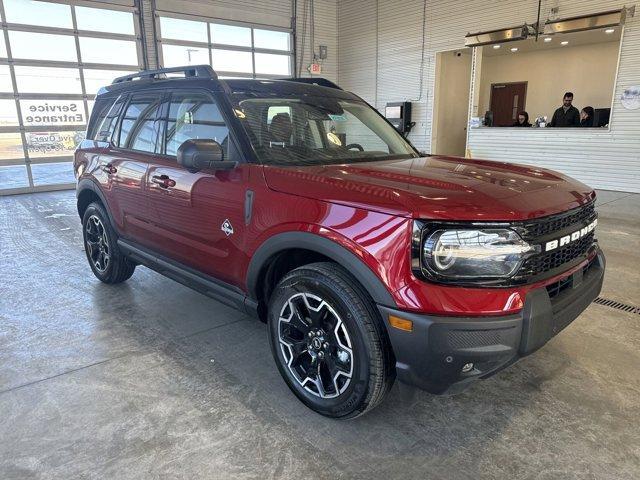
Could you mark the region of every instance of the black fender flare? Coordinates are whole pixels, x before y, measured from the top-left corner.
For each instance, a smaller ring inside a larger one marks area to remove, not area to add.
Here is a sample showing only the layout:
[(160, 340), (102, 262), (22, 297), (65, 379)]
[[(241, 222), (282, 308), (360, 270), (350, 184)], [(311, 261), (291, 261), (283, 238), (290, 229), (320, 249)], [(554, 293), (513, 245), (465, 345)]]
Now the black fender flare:
[[(115, 222), (112, 215), (105, 197), (103, 193), (97, 184), (92, 180), (88, 178), (83, 178), (85, 179), (80, 179), (76, 187), (76, 198), (80, 198), (81, 194), (85, 191), (89, 190), (93, 192), (100, 200), (103, 205), (108, 217), (110, 223), (115, 232), (119, 235), (119, 231)], [(78, 213), (80, 216), (80, 212), (78, 209)]]
[(363, 286), (377, 304), (392, 307), (397, 307), (396, 303), (388, 290), (383, 283), (367, 265), (353, 253), (344, 247), (329, 239), (312, 233), (304, 232), (284, 232), (276, 235), (268, 239), (259, 247), (251, 258), (247, 272), (247, 287), (249, 296), (253, 299), (258, 300), (258, 282), (263, 268), (271, 257), (279, 252), (289, 249), (304, 249), (313, 251), (328, 257), (348, 270)]

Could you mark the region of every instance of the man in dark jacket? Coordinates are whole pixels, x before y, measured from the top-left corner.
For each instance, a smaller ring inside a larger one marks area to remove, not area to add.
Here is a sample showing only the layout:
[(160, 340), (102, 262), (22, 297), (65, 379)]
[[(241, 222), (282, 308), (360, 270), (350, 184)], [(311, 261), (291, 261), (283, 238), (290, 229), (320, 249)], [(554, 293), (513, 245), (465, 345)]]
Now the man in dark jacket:
[(563, 99), (563, 106), (559, 107), (554, 113), (551, 121), (548, 126), (553, 127), (576, 127), (580, 125), (580, 114), (577, 108), (572, 105), (573, 98), (574, 96), (572, 92), (566, 92)]

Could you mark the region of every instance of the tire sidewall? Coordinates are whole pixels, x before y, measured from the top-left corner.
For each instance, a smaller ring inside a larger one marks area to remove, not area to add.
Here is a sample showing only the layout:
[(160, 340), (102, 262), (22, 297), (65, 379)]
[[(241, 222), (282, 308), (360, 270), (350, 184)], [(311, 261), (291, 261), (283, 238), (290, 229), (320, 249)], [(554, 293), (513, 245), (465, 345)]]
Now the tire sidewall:
[[(117, 239), (107, 216), (104, 211), (99, 205), (92, 203), (87, 208), (83, 216), (82, 222), (83, 234), (83, 245), (88, 262), (95, 276), (102, 281), (108, 280), (111, 276), (118, 260), (118, 254)], [(98, 216), (103, 225), (107, 234), (107, 241), (109, 248), (110, 256), (108, 268), (103, 272), (98, 271), (95, 267), (90, 255), (87, 243), (87, 237), (86, 226), (89, 219), (92, 215)]]
[[(362, 410), (369, 390), (371, 349), (367, 331), (358, 320), (358, 307), (349, 296), (335, 286), (329, 278), (323, 277), (320, 273), (307, 270), (302, 270), (286, 278), (279, 284), (271, 298), (268, 317), (269, 338), (272, 352), (278, 368), (289, 387), (303, 403), (320, 414), (332, 417), (350, 417)], [(353, 370), (351, 381), (346, 390), (335, 398), (321, 398), (305, 390), (289, 370), (281, 350), (279, 340), (279, 316), (285, 302), (292, 296), (302, 292), (317, 295), (330, 305), (343, 322), (351, 338)]]

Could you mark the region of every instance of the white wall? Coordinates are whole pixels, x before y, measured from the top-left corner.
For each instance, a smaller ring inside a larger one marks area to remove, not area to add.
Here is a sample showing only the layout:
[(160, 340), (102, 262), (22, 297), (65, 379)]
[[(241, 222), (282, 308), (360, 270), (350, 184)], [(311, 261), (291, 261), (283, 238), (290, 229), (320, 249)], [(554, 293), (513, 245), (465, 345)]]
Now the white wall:
[[(470, 130), (468, 148), (474, 157), (526, 163), (563, 171), (597, 188), (640, 192), (640, 110), (631, 111), (623, 109), (618, 99), (625, 87), (640, 84), (640, 13), (628, 20), (624, 35), (613, 109), (611, 131), (599, 132), (580, 130), (552, 130), (522, 131), (491, 129)], [(411, 0), (400, 2), (389, 0), (339, 0), (338, 5), (338, 80), (342, 87), (361, 95), (380, 109), (386, 101), (417, 100), (419, 89), (423, 1)], [(429, 0), (427, 4), (424, 82), (424, 93), (416, 105), (414, 118), (418, 123), (409, 137), (418, 148), (430, 151), (435, 72), (435, 53), (464, 47), (464, 36), (468, 33), (536, 22), (537, 2), (525, 0)], [(621, 8), (625, 2), (619, 0), (543, 0), (542, 19), (546, 19), (552, 7), (559, 6), (559, 17), (568, 17)], [(477, 109), (479, 99), (474, 102)]]

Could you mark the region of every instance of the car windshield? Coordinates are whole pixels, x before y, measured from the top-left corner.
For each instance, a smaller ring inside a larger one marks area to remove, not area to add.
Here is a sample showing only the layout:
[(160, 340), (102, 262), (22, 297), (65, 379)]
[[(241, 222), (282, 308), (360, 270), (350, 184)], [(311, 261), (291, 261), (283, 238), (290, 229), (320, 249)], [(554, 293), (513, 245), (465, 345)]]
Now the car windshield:
[(317, 165), (418, 157), (416, 153), (407, 141), (375, 111), (364, 102), (327, 97), (309, 96), (277, 98), (247, 94), (235, 94), (235, 113), (244, 125), (254, 149), (261, 163), (283, 165)]

